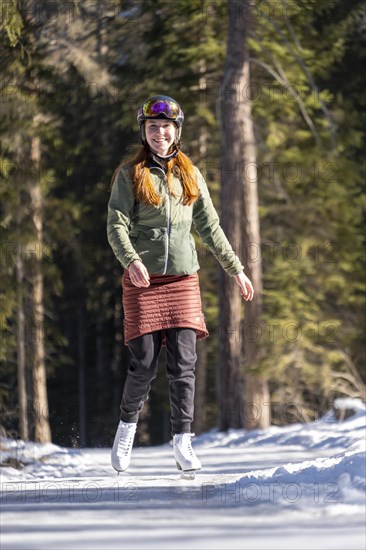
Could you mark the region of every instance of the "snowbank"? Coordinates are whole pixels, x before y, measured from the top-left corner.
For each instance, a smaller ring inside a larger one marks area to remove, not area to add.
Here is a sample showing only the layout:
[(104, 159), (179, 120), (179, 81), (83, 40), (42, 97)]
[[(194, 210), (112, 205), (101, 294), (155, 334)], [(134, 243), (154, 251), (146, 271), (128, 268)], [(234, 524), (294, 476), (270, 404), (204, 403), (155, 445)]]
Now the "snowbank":
[[(2, 548), (47, 550), (56, 546), (58, 550), (83, 549), (166, 549), (170, 548), (235, 549), (246, 547), (252, 550), (321, 548), (325, 550), (365, 549), (365, 510), (366, 460), (365, 445), (366, 407), (359, 399), (346, 399), (335, 402), (335, 409), (316, 422), (255, 431), (233, 430), (223, 433), (213, 430), (194, 439), (193, 444), (204, 466), (193, 481), (182, 481), (176, 470), (171, 445), (133, 449), (131, 467), (122, 475), (117, 477), (110, 464), (110, 449), (71, 449), (4, 439), (0, 440), (2, 524)], [(347, 410), (347, 415), (337, 414)]]
[[(244, 500), (249, 503), (272, 502), (294, 504), (307, 499), (314, 503), (344, 503), (365, 504), (366, 479), (366, 408), (360, 399), (337, 399), (334, 408), (318, 421), (308, 424), (295, 424), (281, 428), (273, 427), (264, 431), (248, 432), (244, 430), (231, 430), (225, 434), (215, 431), (203, 435), (198, 438), (198, 448), (214, 447), (216, 451), (223, 449), (247, 449), (253, 446), (260, 447), (265, 454), (273, 449), (281, 447), (286, 448), (327, 451), (329, 456), (289, 463), (279, 467), (252, 470), (232, 481), (219, 485), (207, 486), (205, 490), (205, 499), (220, 498), (224, 503), (229, 497), (239, 503)], [(344, 421), (338, 422), (335, 414), (340, 410), (352, 410), (353, 414)]]
[[(250, 447), (263, 447), (263, 453), (267, 452), (264, 448), (277, 447), (300, 449), (334, 451), (330, 457), (301, 462), (297, 464), (292, 463), (279, 469), (249, 472), (241, 480), (255, 477), (277, 480), (282, 476), (289, 483), (296, 479), (305, 483), (338, 483), (341, 476), (343, 481), (348, 480), (359, 488), (364, 486), (366, 478), (365, 474), (366, 406), (360, 399), (339, 398), (335, 401), (333, 409), (317, 421), (307, 424), (294, 424), (283, 427), (271, 427), (267, 430), (248, 431), (244, 430), (231, 430), (224, 432), (213, 430), (195, 438), (195, 446), (197, 450), (212, 449), (218, 450), (243, 448), (243, 452)], [(1, 479), (28, 479), (52, 477), (85, 476), (93, 465), (94, 457), (85, 449), (72, 449), (50, 444), (41, 444), (0, 438), (0, 467)], [(354, 413), (343, 421), (338, 421), (335, 411), (350, 410)]]

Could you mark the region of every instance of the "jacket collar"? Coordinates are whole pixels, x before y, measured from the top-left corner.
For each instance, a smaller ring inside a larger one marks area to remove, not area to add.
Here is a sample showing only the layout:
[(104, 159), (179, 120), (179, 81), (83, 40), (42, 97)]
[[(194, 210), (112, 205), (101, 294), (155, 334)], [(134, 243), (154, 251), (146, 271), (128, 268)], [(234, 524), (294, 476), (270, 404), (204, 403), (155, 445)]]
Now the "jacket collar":
[(165, 174), (166, 172), (167, 174), (167, 169), (164, 165), (159, 159), (158, 157), (151, 152), (150, 153), (148, 161), (148, 167), (151, 168), (159, 168), (163, 170)]

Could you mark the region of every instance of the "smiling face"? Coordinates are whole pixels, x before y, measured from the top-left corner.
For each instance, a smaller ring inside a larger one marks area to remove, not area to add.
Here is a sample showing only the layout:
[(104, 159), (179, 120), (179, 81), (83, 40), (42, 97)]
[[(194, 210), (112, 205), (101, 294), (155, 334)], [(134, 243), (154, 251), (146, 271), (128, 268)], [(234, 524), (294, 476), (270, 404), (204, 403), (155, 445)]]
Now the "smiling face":
[(145, 132), (147, 143), (152, 151), (160, 156), (167, 156), (171, 147), (174, 143), (176, 132), (176, 127), (174, 123), (168, 120), (158, 119), (160, 120), (146, 120), (145, 125)]

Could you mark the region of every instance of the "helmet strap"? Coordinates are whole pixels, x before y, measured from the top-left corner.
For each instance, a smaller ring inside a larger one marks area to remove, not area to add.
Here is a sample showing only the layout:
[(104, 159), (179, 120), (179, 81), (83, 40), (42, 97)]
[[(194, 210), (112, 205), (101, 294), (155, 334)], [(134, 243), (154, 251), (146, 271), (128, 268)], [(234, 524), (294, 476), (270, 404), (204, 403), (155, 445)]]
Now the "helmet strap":
[(143, 123), (140, 127), (140, 138), (143, 145), (148, 148), (147, 142), (146, 139), (144, 124)]
[(165, 162), (169, 162), (169, 161), (177, 156), (179, 152), (179, 148), (176, 146), (175, 150), (170, 155), (166, 156), (161, 156), (154, 152), (149, 149), (152, 157), (156, 157), (159, 161)]

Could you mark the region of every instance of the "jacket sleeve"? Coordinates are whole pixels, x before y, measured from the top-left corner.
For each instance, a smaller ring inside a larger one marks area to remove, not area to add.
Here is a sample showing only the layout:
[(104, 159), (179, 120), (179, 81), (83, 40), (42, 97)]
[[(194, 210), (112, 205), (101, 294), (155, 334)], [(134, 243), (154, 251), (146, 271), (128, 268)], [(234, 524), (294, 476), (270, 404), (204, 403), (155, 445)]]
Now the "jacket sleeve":
[(108, 241), (115, 255), (124, 268), (126, 269), (133, 260), (142, 260), (133, 247), (129, 235), (130, 222), (133, 214), (135, 200), (133, 190), (133, 184), (131, 180), (123, 169), (121, 169), (114, 180), (108, 205), (107, 226), (107, 233)]
[(193, 224), (195, 229), (202, 240), (209, 248), (221, 265), (224, 270), (231, 276), (235, 276), (244, 270), (243, 266), (233, 250), (220, 225), (219, 217), (211, 199), (207, 185), (201, 173), (197, 170), (200, 192), (199, 196), (193, 206)]

